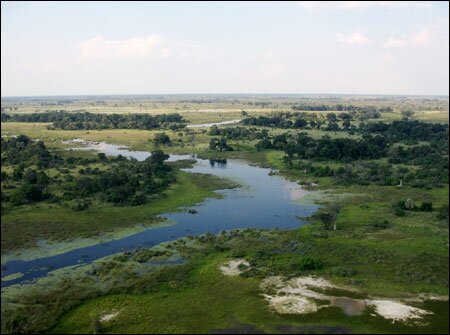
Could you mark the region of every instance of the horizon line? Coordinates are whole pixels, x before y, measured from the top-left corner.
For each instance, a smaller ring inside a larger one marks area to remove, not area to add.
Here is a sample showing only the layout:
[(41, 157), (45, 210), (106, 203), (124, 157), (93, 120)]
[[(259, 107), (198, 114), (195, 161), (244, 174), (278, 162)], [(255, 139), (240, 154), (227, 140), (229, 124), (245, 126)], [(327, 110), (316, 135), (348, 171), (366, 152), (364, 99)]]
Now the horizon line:
[(287, 95), (296, 96), (379, 96), (402, 97), (449, 97), (449, 94), (402, 94), (398, 93), (394, 94), (386, 93), (260, 93), (254, 92), (232, 93), (198, 93), (127, 93), (95, 94), (70, 94), (48, 95), (18, 95), (0, 96), (0, 99), (21, 98), (45, 98), (68, 97), (82, 97), (115, 96), (183, 96), (218, 95), (233, 95), (242, 96), (246, 95), (277, 96)]

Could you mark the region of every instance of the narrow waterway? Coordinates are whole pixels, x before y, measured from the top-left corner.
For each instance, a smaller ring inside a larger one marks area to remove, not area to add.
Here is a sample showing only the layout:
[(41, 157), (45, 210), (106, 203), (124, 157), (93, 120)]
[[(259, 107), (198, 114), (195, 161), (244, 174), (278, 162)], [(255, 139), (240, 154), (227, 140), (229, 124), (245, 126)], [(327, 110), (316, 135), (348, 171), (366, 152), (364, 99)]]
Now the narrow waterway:
[[(298, 184), (291, 182), (280, 176), (270, 174), (271, 170), (251, 165), (244, 161), (231, 159), (220, 163), (202, 159), (198, 159), (192, 168), (184, 171), (211, 174), (232, 179), (243, 186), (238, 188), (217, 191), (224, 195), (223, 199), (208, 199), (196, 206), (189, 207), (197, 210), (196, 214), (188, 213), (185, 209), (175, 213), (167, 213), (160, 215), (174, 222), (173, 225), (151, 228), (129, 236), (111, 241), (77, 249), (61, 254), (49, 257), (25, 261), (20, 260), (8, 262), (2, 266), (2, 277), (17, 273), (24, 274), (19, 278), (2, 282), (2, 287), (25, 282), (44, 276), (49, 272), (63, 267), (91, 262), (97, 259), (116, 253), (134, 249), (143, 246), (150, 246), (184, 237), (188, 235), (197, 235), (208, 233), (217, 234), (224, 230), (243, 228), (294, 229), (306, 223), (299, 218), (308, 216), (314, 213), (318, 206), (314, 205), (302, 205), (294, 201), (307, 194)], [(144, 151), (132, 151), (120, 146), (104, 143), (86, 143), (77, 150), (94, 150), (110, 155), (120, 155), (143, 160), (151, 155)], [(171, 155), (169, 161), (192, 158), (192, 155)]]

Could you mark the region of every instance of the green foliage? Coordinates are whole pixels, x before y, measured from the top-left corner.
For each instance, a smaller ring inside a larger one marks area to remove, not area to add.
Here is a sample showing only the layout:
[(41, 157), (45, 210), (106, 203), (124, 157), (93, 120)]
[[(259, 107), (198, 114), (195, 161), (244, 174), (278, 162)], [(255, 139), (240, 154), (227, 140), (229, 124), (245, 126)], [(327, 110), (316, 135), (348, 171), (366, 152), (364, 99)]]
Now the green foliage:
[(432, 202), (422, 202), (419, 208), (420, 211), (430, 212), (433, 211), (433, 206)]
[(335, 224), (337, 216), (339, 212), (340, 208), (335, 204), (331, 204), (318, 210), (314, 215), (314, 217), (318, 219), (321, 223), (324, 229), (327, 230), (336, 230), (337, 228)]
[(23, 165), (35, 165), (40, 168), (55, 166), (61, 159), (59, 156), (51, 154), (46, 148), (42, 141), (35, 141), (24, 135), (21, 135), (7, 139), (1, 138), (1, 146), (2, 166), (4, 163), (15, 164), (21, 164), (20, 170), (13, 172), (13, 179), (20, 179), (21, 177), (20, 173), (23, 172)]
[(162, 133), (156, 133), (153, 139), (153, 143), (157, 146), (159, 146), (163, 145), (168, 146), (172, 144), (172, 143), (169, 136), (164, 132)]
[(10, 114), (7, 118), (3, 119), (3, 112), (2, 115), (2, 122), (53, 122), (53, 128), (66, 130), (95, 129), (143, 129), (147, 130), (164, 128), (173, 130), (185, 128), (186, 124), (186, 120), (180, 115), (176, 113), (172, 114), (151, 115), (145, 114), (112, 114), (81, 112), (70, 112), (61, 110), (59, 111), (48, 111), (43, 113), (21, 114)]
[(302, 271), (306, 271), (319, 270), (323, 268), (324, 266), (323, 262), (321, 260), (313, 258), (308, 257), (304, 257), (302, 258), (301, 258), (298, 264), (298, 269)]
[(391, 224), (388, 220), (385, 220), (381, 221), (376, 221), (371, 224), (372, 227), (376, 229), (386, 229), (390, 227), (391, 225)]
[(212, 150), (219, 150), (220, 152), (225, 151), (233, 151), (233, 148), (228, 145), (225, 138), (221, 137), (223, 138), (217, 139), (219, 138), (211, 138), (209, 145), (209, 149)]

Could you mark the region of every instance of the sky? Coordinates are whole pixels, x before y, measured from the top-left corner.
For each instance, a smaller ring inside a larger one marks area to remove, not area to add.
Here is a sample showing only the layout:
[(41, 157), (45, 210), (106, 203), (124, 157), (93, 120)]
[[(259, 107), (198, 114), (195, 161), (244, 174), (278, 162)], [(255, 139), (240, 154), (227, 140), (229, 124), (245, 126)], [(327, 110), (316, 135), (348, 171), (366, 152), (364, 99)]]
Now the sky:
[(137, 94), (258, 93), (340, 94), (449, 95), (449, 3), (425, 1), (392, 1), (228, 2), (17, 2), (1, 1), (1, 96), (89, 95), (106, 94)]

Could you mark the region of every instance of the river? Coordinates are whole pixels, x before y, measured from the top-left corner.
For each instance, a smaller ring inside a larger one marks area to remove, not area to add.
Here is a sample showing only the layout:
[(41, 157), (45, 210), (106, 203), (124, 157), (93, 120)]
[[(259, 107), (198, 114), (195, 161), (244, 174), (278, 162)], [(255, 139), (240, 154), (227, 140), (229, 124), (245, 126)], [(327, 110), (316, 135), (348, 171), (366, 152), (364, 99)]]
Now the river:
[[(206, 233), (217, 234), (224, 230), (244, 228), (294, 229), (306, 223), (300, 218), (309, 216), (315, 212), (318, 206), (300, 204), (294, 201), (308, 194), (297, 183), (291, 182), (281, 176), (270, 174), (272, 170), (252, 165), (242, 160), (230, 159), (221, 163), (197, 158), (193, 168), (183, 170), (190, 172), (205, 173), (228, 178), (240, 183), (243, 187), (216, 191), (224, 195), (223, 199), (208, 199), (197, 205), (189, 207), (194, 209), (199, 213), (193, 214), (183, 210), (173, 213), (165, 213), (160, 216), (175, 222), (171, 225), (156, 227), (122, 238), (103, 243), (77, 249), (53, 256), (25, 261), (21, 260), (12, 260), (2, 266), (2, 277), (22, 272), (22, 277), (2, 282), (2, 287), (20, 283), (25, 283), (37, 278), (45, 276), (51, 271), (68, 266), (87, 263), (115, 253), (122, 252), (144, 246), (150, 246), (184, 237), (188, 235), (198, 235)], [(150, 152), (142, 151), (131, 151), (125, 147), (106, 143), (84, 142), (80, 140), (74, 140), (85, 146), (74, 149), (79, 150), (95, 150), (112, 156), (120, 155), (143, 160), (150, 156)], [(169, 161), (194, 158), (190, 155), (170, 155)]]

